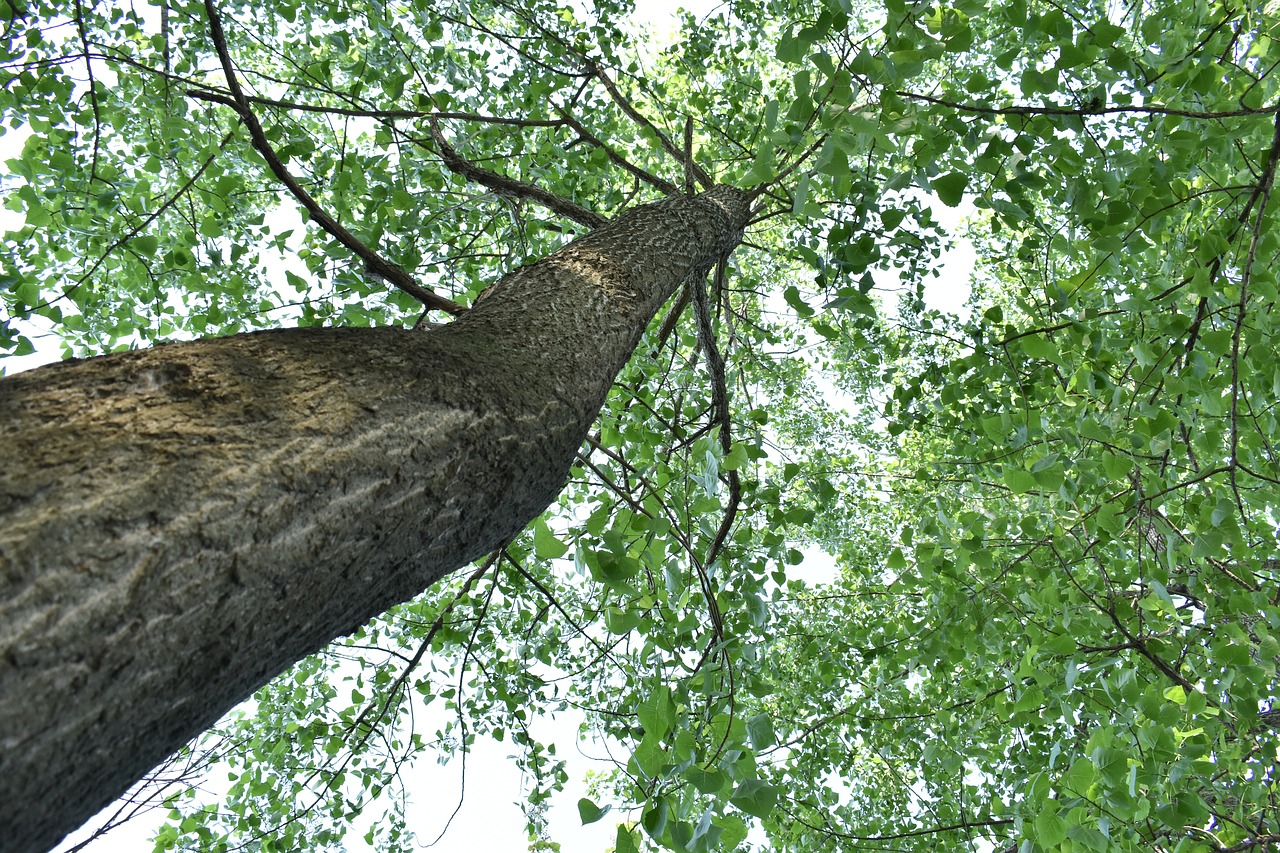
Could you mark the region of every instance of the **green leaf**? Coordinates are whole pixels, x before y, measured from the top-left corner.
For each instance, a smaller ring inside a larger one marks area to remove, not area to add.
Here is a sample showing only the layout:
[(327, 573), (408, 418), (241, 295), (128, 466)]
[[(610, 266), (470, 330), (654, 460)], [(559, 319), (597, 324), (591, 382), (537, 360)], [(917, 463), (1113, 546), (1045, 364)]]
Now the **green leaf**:
[(776, 787), (757, 779), (746, 779), (738, 785), (730, 799), (731, 803), (745, 812), (759, 818), (765, 818), (771, 813), (778, 800), (778, 793)]
[(1067, 838), (1067, 824), (1058, 815), (1057, 805), (1051, 802), (1046, 804), (1046, 808), (1037, 816), (1034, 822), (1035, 830), (1035, 839), (1038, 845), (1043, 848), (1055, 848)]
[(620, 823), (617, 827), (614, 849), (614, 853), (640, 853), (639, 847), (636, 839), (632, 832)]
[(768, 713), (761, 713), (750, 718), (747, 723), (747, 733), (753, 749), (760, 751), (773, 746), (776, 742), (776, 736), (771, 718)]
[(540, 559), (553, 560), (562, 557), (568, 552), (569, 546), (556, 537), (544, 519), (540, 518), (535, 522), (533, 534), (535, 555)]
[(578, 802), (578, 809), (582, 825), (587, 825), (595, 822), (599, 820), (611, 810), (611, 806), (607, 805), (602, 808), (598, 806), (592, 801), (586, 798), (581, 798)]
[(1015, 466), (1006, 464), (1003, 471), (1003, 478), (1005, 483), (1014, 494), (1023, 494), (1031, 491), (1037, 487), (1037, 480), (1033, 474)]
[(676, 719), (675, 707), (669, 687), (663, 686), (655, 690), (639, 703), (637, 710), (638, 718), (645, 731), (647, 737), (651, 735), (660, 740), (666, 737), (673, 727)]
[(797, 287), (790, 285), (784, 289), (783, 295), (785, 300), (796, 312), (801, 317), (808, 317), (814, 314), (813, 308), (808, 305), (801, 296)]
[(1045, 360), (1056, 361), (1059, 356), (1058, 348), (1045, 337), (1038, 334), (1026, 336), (1020, 339), (1019, 344), (1027, 355), (1033, 358)]
[(931, 183), (932, 188), (944, 205), (955, 208), (961, 202), (965, 190), (968, 184), (968, 176), (960, 172), (952, 172), (933, 179)]
[(645, 777), (652, 778), (657, 776), (665, 761), (665, 754), (660, 742), (660, 737), (646, 733), (645, 737), (641, 741), (636, 748), (632, 757), (637, 768)]

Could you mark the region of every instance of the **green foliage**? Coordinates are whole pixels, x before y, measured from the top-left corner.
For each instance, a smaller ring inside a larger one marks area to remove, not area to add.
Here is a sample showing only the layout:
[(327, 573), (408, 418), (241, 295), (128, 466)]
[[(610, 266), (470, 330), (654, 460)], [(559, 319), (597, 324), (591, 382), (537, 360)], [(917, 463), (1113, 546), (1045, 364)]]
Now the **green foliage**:
[[(685, 169), (665, 148), (692, 118), (695, 160), (716, 179), (763, 188), (760, 213), (712, 306), (731, 396), (732, 442), (722, 445), (691, 311), (665, 331), (656, 321), (613, 391), (562, 499), (478, 579), (428, 591), (279, 678), (207, 736), (232, 784), (224, 797), (172, 790), (157, 849), (340, 849), (356, 815), (373, 816), (366, 843), (390, 851), (414, 845), (399, 772), (418, 757), (458, 755), (483, 735), (511, 742), (527, 783), (531, 847), (553, 850), (544, 811), (568, 780), (564, 759), (530, 732), (532, 716), (586, 708), (588, 732), (616, 756), (577, 808), (583, 824), (617, 816), (616, 850), (1255, 850), (1280, 837), (1276, 803), (1280, 439), (1276, 301), (1277, 21), (1274, 10), (1215, 0), (907, 3), (745, 1), (683, 18), (674, 44), (645, 46), (626, 3), (597, 2), (589, 12), (541, 1), (383, 4), (267, 0), (223, 6), (231, 51), (275, 151), (314, 198), (352, 233), (440, 293), (466, 304), (505, 270), (550, 251), (583, 229), (520, 198), (479, 189), (446, 169), (426, 119), (433, 114), (462, 157), (607, 215), (660, 193), (638, 170), (683, 187)], [(4, 128), (26, 139), (7, 166), (5, 205), (24, 220), (2, 240), (0, 349), (21, 356), (46, 328), (73, 354), (274, 325), (410, 323), (421, 311), (294, 211), (231, 108), (201, 3), (132, 7), (28, 3), (6, 22), (0, 100)], [(946, 248), (962, 238), (978, 259), (969, 282), (943, 266)], [(637, 124), (586, 66), (598, 62), (648, 124)], [(709, 557), (738, 478), (742, 500), (717, 556)], [(972, 289), (963, 311), (941, 311), (939, 294)], [(437, 732), (414, 728), (425, 707), (446, 712)]]

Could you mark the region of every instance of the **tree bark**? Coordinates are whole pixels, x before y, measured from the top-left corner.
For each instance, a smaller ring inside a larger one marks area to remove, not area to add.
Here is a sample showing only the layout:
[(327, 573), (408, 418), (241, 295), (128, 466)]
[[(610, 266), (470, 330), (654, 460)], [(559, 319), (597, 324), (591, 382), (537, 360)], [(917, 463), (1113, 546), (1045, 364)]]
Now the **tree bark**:
[(428, 333), (393, 329), (290, 329), (211, 339), (54, 365), (0, 380), (0, 429), (10, 453), (0, 473), (0, 848), (11, 853), (46, 850), (266, 681), (294, 662), (509, 540), (555, 498), (609, 388), (657, 309), (689, 275), (701, 273), (736, 245), (747, 220), (748, 198), (736, 189), (717, 187), (694, 199), (674, 199), (634, 209), (550, 256), (505, 277), (472, 312)]

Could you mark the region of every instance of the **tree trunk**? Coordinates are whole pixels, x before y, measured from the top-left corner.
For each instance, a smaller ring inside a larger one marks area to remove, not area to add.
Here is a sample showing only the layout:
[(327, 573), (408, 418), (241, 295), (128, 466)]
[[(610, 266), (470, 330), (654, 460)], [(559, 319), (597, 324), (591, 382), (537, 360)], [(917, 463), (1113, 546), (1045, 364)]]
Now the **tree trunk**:
[(634, 209), (549, 257), (506, 276), (471, 313), (430, 333), (393, 329), (289, 329), (205, 340), (49, 366), (0, 381), (0, 435), (10, 450), (0, 475), (0, 848), (9, 853), (46, 850), (279, 671), (507, 541), (554, 499), (612, 383), (657, 309), (690, 274), (701, 273), (738, 243), (747, 218), (748, 198), (736, 189), (718, 187), (694, 199), (674, 199)]

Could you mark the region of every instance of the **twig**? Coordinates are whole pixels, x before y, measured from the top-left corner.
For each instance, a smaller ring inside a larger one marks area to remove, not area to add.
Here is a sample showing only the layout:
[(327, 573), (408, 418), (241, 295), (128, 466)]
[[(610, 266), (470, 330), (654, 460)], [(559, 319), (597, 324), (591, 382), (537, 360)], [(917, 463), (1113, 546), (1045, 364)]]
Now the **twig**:
[(232, 100), (221, 100), (237, 112), (248, 129), (255, 149), (260, 153), (275, 176), (306, 209), (311, 219), (364, 262), (367, 271), (384, 279), (426, 305), (456, 315), (464, 314), (467, 309), (451, 300), (423, 288), (403, 269), (383, 257), (363, 243), (329, 215), (286, 168), (267, 139), (264, 129), (253, 112), (249, 101), (240, 86), (228, 48), (220, 17), (213, 0), (204, 0), (215, 47), (224, 72)]
[(90, 175), (92, 180), (96, 180), (97, 176), (101, 139), (101, 117), (93, 66), (90, 56), (90, 47), (84, 17), (84, 12), (81, 0), (75, 0), (75, 14), (77, 27), (82, 46), (88, 85), (88, 93), (94, 118), (94, 141)]
[(1238, 305), (1232, 336), (1231, 359), (1231, 384), (1230, 441), (1229, 457), (1231, 466), (1230, 475), (1232, 489), (1242, 521), (1246, 514), (1238, 486), (1236, 472), (1238, 463), (1239, 443), (1239, 414), (1240, 392), (1239, 366), (1241, 339), (1249, 296), (1253, 265), (1256, 261), (1259, 243), (1262, 236), (1264, 219), (1280, 157), (1280, 112), (1277, 112), (1272, 143), (1266, 164), (1255, 191), (1246, 208), (1246, 213), (1257, 200), (1256, 222), (1243, 268)]
[[(169, 198), (139, 224), (117, 239), (103, 251), (86, 272), (58, 296), (36, 306), (32, 310), (50, 306), (59, 299), (67, 298), (95, 273), (115, 251), (140, 234), (166, 211), (187, 194), (197, 181), (217, 158), (217, 154), (209, 156), (196, 172)], [(220, 149), (228, 144), (233, 137), (234, 133), (227, 133), (218, 145)]]

